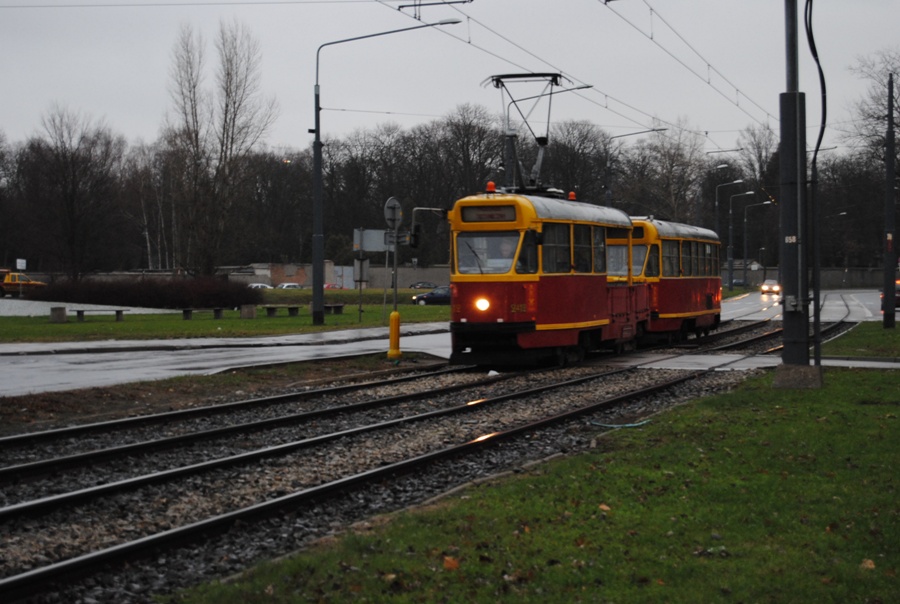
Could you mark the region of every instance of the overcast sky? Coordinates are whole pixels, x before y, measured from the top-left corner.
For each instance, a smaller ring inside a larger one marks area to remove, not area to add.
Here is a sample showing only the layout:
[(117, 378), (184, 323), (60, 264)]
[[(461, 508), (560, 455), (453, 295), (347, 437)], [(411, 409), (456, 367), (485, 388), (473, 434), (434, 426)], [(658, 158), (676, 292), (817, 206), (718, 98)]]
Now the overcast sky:
[[(172, 50), (181, 25), (187, 23), (206, 38), (210, 60), (219, 23), (238, 19), (261, 41), (263, 93), (276, 98), (281, 111), (266, 143), (275, 148), (306, 148), (312, 140), (316, 48), (323, 43), (416, 25), (416, 12), (424, 23), (459, 17), (459, 25), (423, 29), (326, 47), (320, 54), (323, 136), (339, 136), (392, 121), (406, 128), (447, 115), (463, 103), (479, 104), (498, 115), (504, 108), (498, 91), (481, 83), (494, 74), (561, 71), (577, 85), (592, 85), (591, 89), (554, 97), (551, 120), (587, 119), (617, 136), (653, 127), (654, 118), (670, 123), (682, 122), (707, 136), (705, 151), (734, 149), (741, 129), (767, 123), (778, 133), (778, 95), (785, 90), (785, 0), (565, 0), (482, 0), (416, 9), (417, 0), (178, 1), (169, 0), (0, 0), (0, 84), (3, 88), (0, 129), (12, 143), (41, 132), (41, 118), (56, 104), (104, 123), (131, 141), (154, 142), (171, 104), (168, 92)], [(827, 82), (829, 129), (823, 146), (839, 145), (838, 136), (869, 84), (848, 71), (862, 57), (899, 46), (900, 0), (818, 0), (814, 5), (814, 31)], [(818, 79), (800, 26), (800, 89), (806, 93), (810, 145), (814, 142), (820, 115)], [(521, 84), (516, 92), (536, 94), (541, 90)], [(798, 0), (801, 24), (804, 0)]]

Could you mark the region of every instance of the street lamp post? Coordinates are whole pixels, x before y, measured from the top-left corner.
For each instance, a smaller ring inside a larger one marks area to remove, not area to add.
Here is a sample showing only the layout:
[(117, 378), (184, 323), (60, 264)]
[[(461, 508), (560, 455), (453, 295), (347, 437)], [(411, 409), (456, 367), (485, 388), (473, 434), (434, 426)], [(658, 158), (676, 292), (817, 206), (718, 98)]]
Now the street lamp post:
[(319, 77), (320, 52), (324, 47), (418, 29), (461, 23), (460, 19), (446, 19), (437, 22), (375, 33), (328, 42), (319, 46), (316, 53), (316, 62), (314, 98), (314, 131), (314, 140), (313, 149), (314, 153), (313, 168), (314, 175), (313, 190), (313, 232), (312, 243), (313, 285), (312, 319), (314, 325), (324, 325), (324, 211), (322, 150), (320, 114), (321, 114)]
[(729, 292), (733, 291), (733, 200), (738, 197), (756, 194), (752, 191), (746, 191), (748, 192), (733, 195), (730, 197), (729, 210), (729, 223), (728, 246), (727, 252), (728, 270), (728, 286)]
[(747, 222), (747, 211), (749, 208), (757, 206), (770, 205), (772, 201), (765, 201), (754, 204), (749, 204), (744, 207), (743, 236), (743, 280), (746, 287), (747, 281), (747, 267), (748, 245)]
[(719, 206), (719, 190), (721, 187), (738, 184), (742, 184), (744, 182), (743, 179), (738, 179), (731, 182), (721, 184), (716, 186), (715, 214), (715, 230), (718, 235), (720, 231)]

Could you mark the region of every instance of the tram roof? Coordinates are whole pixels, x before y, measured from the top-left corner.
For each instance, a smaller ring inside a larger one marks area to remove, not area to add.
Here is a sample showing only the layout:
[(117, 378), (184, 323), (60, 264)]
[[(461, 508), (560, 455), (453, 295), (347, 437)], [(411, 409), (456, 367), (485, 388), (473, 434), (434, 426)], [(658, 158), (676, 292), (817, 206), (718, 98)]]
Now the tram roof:
[(626, 213), (617, 209), (580, 202), (532, 195), (519, 195), (530, 202), (539, 218), (549, 220), (566, 220), (588, 222), (631, 228), (633, 223)]
[(718, 234), (714, 231), (705, 228), (679, 223), (660, 220), (650, 217), (632, 217), (633, 221), (638, 222), (646, 222), (652, 225), (657, 231), (660, 237), (683, 238), (718, 241), (720, 240)]

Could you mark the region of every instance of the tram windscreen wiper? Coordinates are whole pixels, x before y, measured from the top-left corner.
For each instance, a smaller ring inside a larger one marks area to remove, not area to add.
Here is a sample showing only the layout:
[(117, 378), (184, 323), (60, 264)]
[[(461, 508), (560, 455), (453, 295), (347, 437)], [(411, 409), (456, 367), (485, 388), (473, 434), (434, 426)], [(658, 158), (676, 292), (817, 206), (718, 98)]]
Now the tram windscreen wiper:
[(469, 250), (474, 258), (480, 274), (484, 275), (482, 264), (477, 253), (472, 246), (470, 242), (464, 241), (465, 245)]

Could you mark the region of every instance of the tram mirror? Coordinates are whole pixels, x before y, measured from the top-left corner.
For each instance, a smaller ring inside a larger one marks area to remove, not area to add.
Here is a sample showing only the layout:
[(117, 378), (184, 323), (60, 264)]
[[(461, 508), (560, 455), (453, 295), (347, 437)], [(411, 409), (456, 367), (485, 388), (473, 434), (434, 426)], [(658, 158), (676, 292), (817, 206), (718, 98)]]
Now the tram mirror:
[(538, 232), (534, 230), (527, 230), (524, 235), (524, 243), (527, 245), (543, 245), (543, 240), (542, 233)]

